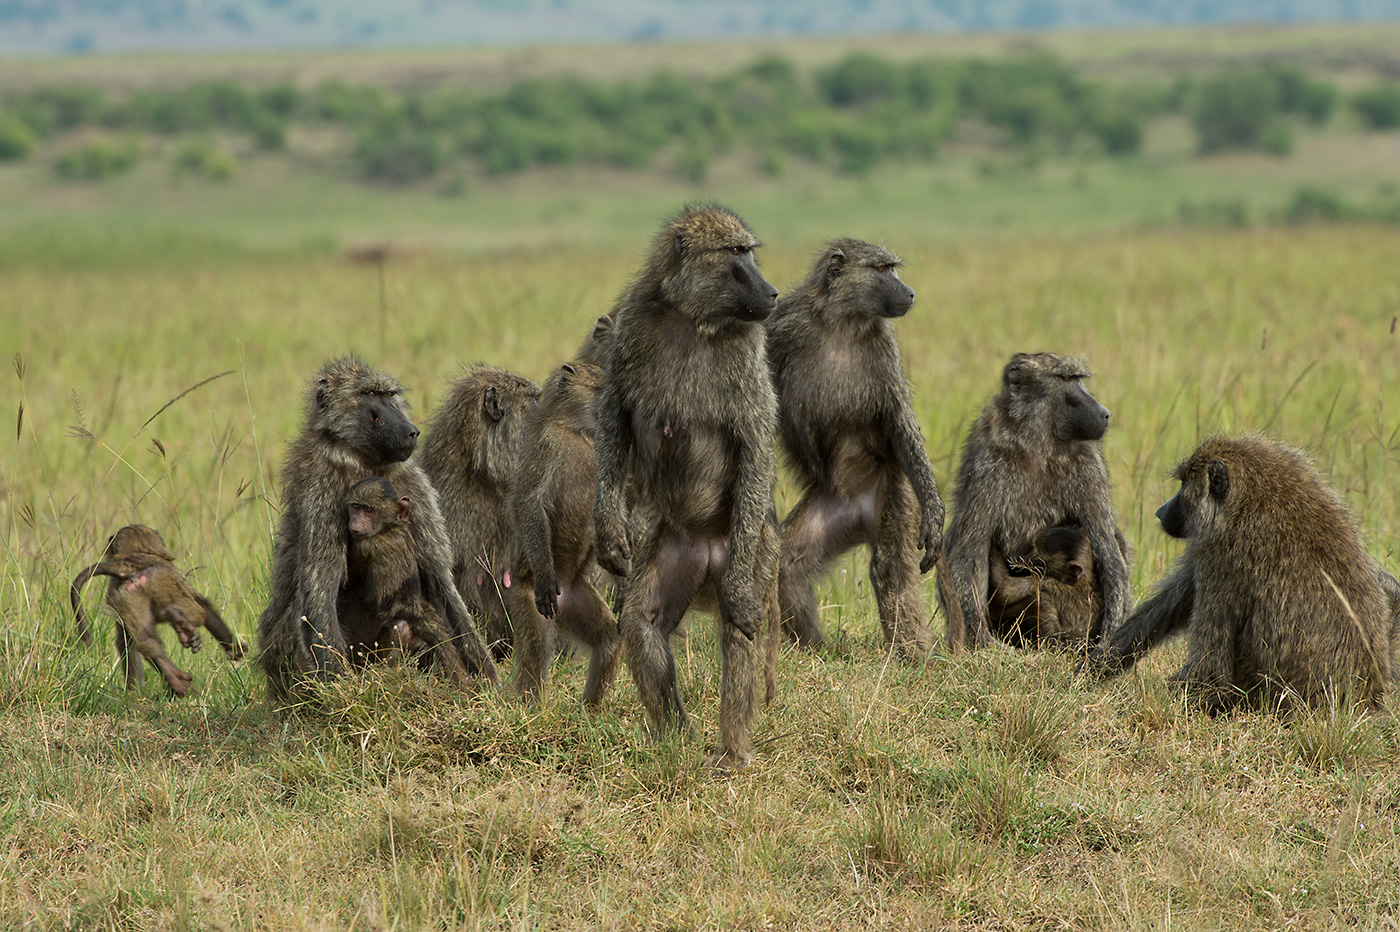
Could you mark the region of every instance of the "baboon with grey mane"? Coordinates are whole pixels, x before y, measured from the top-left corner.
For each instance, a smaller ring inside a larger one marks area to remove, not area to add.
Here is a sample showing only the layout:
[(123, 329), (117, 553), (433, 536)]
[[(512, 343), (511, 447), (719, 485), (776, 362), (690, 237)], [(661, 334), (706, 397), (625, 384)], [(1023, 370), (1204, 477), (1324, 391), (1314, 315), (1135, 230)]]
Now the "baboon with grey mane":
[[(654, 734), (688, 727), (669, 639), (693, 602), (718, 607), (722, 666), (719, 751), (710, 761), (723, 768), (744, 767), (752, 758), (751, 726), (755, 709), (756, 645), (777, 568), (773, 448), (777, 407), (767, 363), (762, 322), (774, 309), (777, 292), (759, 273), (753, 254), (759, 243), (741, 219), (723, 206), (689, 206), (662, 227), (648, 260), (618, 302), (598, 407), (595, 524), (597, 559), (604, 568), (626, 578), (626, 598), (619, 621), (624, 650)], [(631, 496), (646, 522), (630, 542), (624, 507)]]
[(1050, 353), (1015, 354), (1004, 368), (1001, 391), (985, 406), (964, 444), (945, 544), (967, 629), (948, 628), (949, 642), (956, 647), (970, 634), (976, 647), (1008, 634), (1012, 624), (1034, 632), (1034, 618), (993, 616), (989, 612), (991, 560), (1020, 560), (1030, 555), (1037, 534), (1048, 528), (1070, 524), (1080, 526), (1088, 536), (1101, 606), (1085, 637), (1090, 645), (1120, 623), (1129, 602), (1128, 566), (1129, 552), (1110, 498), (1110, 481), (1100, 442), (1108, 427), (1111, 413), (1090, 395), (1081, 383), (1091, 374), (1080, 360)]
[(779, 587), (784, 626), (799, 644), (818, 647), (822, 641), (814, 582), (835, 557), (861, 543), (871, 548), (870, 576), (886, 641), (906, 660), (924, 660), (934, 644), (921, 594), (920, 575), (932, 568), (941, 555), (944, 505), (925, 450), (891, 321), (907, 314), (916, 295), (898, 276), (899, 258), (882, 247), (848, 238), (830, 243), (815, 262), (807, 278), (780, 301), (767, 324), (769, 360), (778, 397), (781, 447), (802, 491), (802, 498), (782, 523), (783, 545)]
[(274, 555), (269, 603), (259, 619), (259, 662), (267, 677), (272, 698), (287, 701), (301, 682), (336, 675), (344, 671), (348, 647), (337, 604), (347, 580), (348, 529), (344, 496), (355, 482), (372, 475), (386, 478), (415, 504), (406, 522), (411, 531), (422, 596), (442, 618), (466, 671), (493, 684), (498, 681), (495, 666), (451, 577), (451, 551), (434, 487), (418, 465), (410, 460), (420, 431), (410, 421), (400, 383), (351, 355), (329, 362), (310, 383), (303, 430), (287, 452), (282, 472), (282, 509)]
[(1216, 714), (1241, 703), (1283, 709), (1353, 701), (1380, 711), (1391, 674), (1395, 581), (1367, 555), (1355, 523), (1340, 496), (1327, 486), (1304, 452), (1261, 435), (1209, 438), (1173, 471), (1181, 489), (1155, 512), (1166, 534), (1186, 540), (1186, 551), (1156, 589), (1090, 657), (1087, 668), (1101, 675), (1114, 675), (1130, 668), (1137, 659), (1174, 633), (1186, 632), (1187, 661), (1170, 680), (1185, 691), (1191, 705)]

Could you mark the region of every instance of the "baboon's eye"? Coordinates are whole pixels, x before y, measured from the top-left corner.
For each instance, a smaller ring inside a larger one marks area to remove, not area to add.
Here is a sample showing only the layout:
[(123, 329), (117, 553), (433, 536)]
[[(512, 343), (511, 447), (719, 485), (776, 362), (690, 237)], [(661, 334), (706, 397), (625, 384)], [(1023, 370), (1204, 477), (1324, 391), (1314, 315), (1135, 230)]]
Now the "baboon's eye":
[(730, 251), (733, 255), (738, 256), (743, 254), (749, 251), (748, 247), (737, 245), (731, 247)]

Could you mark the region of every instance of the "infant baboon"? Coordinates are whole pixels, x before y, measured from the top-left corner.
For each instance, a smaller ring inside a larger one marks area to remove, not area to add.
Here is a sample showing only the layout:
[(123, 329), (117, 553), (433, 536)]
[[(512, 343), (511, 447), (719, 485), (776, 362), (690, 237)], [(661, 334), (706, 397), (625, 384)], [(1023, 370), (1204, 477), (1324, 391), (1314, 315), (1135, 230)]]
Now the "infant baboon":
[[(598, 562), (607, 570), (629, 578), (619, 624), (625, 653), (654, 734), (687, 726), (669, 638), (697, 596), (716, 597), (723, 659), (720, 715), (721, 749), (711, 762), (723, 767), (743, 767), (752, 757), (751, 725), (755, 707), (755, 636), (761, 629), (776, 570), (776, 529), (773, 518), (775, 400), (765, 353), (762, 322), (773, 310), (777, 292), (759, 273), (752, 253), (758, 243), (745, 224), (729, 210), (716, 206), (690, 206), (662, 228), (647, 262), (618, 303), (598, 409), (595, 526)], [(634, 526), (644, 520), (635, 541), (629, 541), (624, 498), (635, 496)]]
[(1004, 639), (1014, 646), (1050, 645), (1085, 648), (1090, 629), (1099, 613), (1101, 600), (1095, 583), (1093, 556), (1087, 532), (1076, 524), (1044, 529), (1035, 536), (1031, 555), (1009, 562), (995, 547), (989, 559), (989, 588), (988, 615), (994, 627), (1005, 632)]
[[(344, 501), (351, 485), (368, 476), (383, 476), (414, 503), (407, 525), (412, 536), (422, 595), (443, 621), (468, 672), (497, 683), (497, 671), (451, 578), (451, 551), (435, 490), (420, 467), (408, 459), (415, 449), (418, 431), (408, 418), (399, 383), (351, 356), (328, 363), (310, 384), (303, 432), (288, 450), (282, 476), (282, 513), (274, 556), (270, 600), (259, 621), (260, 660), (273, 698), (286, 701), (297, 682), (341, 673), (349, 649), (337, 607), (347, 576), (348, 529)], [(442, 673), (454, 676), (454, 666), (438, 663)]]
[(450, 641), (451, 637), (436, 610), (422, 598), (422, 587), (408, 523), (412, 506), (408, 496), (400, 496), (391, 481), (382, 477), (369, 477), (350, 487), (345, 501), (350, 539), (347, 556), (347, 578), (336, 603), (352, 661), (362, 663), (387, 647), (411, 651), (432, 649), (439, 667), (458, 685), (466, 683), (466, 671)]
[(114, 646), (122, 663), (128, 690), (137, 687), (143, 676), (143, 656), (157, 667), (173, 692), (181, 697), (187, 694), (194, 678), (171, 663), (155, 630), (158, 622), (172, 626), (183, 646), (195, 653), (201, 648), (200, 626), (209, 629), (231, 660), (241, 659), (245, 651), (210, 600), (192, 589), (172, 563), (174, 556), (169, 552), (159, 532), (140, 524), (123, 527), (109, 539), (102, 561), (86, 568), (75, 577), (70, 588), (70, 600), (82, 640), (89, 645), (93, 639), (81, 601), (81, 589), (95, 574), (109, 577), (106, 602), (118, 615)]
[[(1099, 442), (1108, 428), (1110, 413), (1089, 394), (1081, 382), (1090, 375), (1080, 360), (1048, 353), (1014, 355), (1004, 370), (1002, 390), (983, 409), (964, 446), (953, 498), (954, 508), (945, 544), (963, 614), (975, 646), (985, 645), (994, 634), (1006, 637), (1005, 627), (993, 632), (988, 614), (990, 566), (994, 551), (1013, 561), (1027, 557), (1039, 531), (1068, 523), (1080, 526), (1088, 535), (1101, 604), (1085, 638), (1092, 644), (1119, 623), (1128, 605), (1128, 552), (1110, 496), (1110, 480)], [(949, 628), (949, 642), (959, 644), (963, 633)], [(946, 595), (939, 592), (946, 613)]]
[(491, 651), (499, 660), (507, 654), (511, 643), (511, 627), (502, 596), (513, 584), (508, 564), (516, 548), (514, 524), (509, 515), (507, 497), (515, 473), (526, 422), (540, 395), (540, 386), (523, 376), (479, 363), (452, 384), (428, 426), (418, 461), (436, 488), (452, 546), (452, 571), (458, 589), (483, 631)]
[(1090, 658), (1088, 668), (1104, 676), (1120, 673), (1171, 634), (1184, 629), (1189, 642), (1186, 663), (1172, 678), (1194, 705), (1216, 714), (1244, 700), (1263, 706), (1317, 705), (1351, 698), (1379, 711), (1390, 675), (1392, 610), (1385, 586), (1342, 499), (1326, 485), (1304, 452), (1259, 435), (1209, 439), (1174, 470), (1181, 490), (1156, 512), (1166, 534), (1187, 540), (1186, 551), (1152, 596), (1134, 611)]
[(886, 641), (906, 660), (925, 659), (934, 644), (921, 598), (920, 574), (929, 571), (941, 553), (944, 507), (926, 452), (890, 320), (907, 314), (915, 294), (898, 276), (899, 258), (881, 247), (849, 238), (832, 242), (817, 259), (807, 279), (782, 300), (767, 323), (768, 356), (778, 397), (781, 447), (804, 495), (783, 522), (783, 548), (779, 587), (784, 626), (799, 644), (817, 647), (822, 641), (814, 582), (832, 560), (856, 544), (871, 547), (870, 576)]
[(518, 531), (520, 554), (514, 563), (515, 585), (506, 592), (506, 605), (514, 626), (517, 687), (527, 698), (539, 695), (546, 682), (556, 628), (584, 645), (590, 653), (583, 703), (597, 709), (615, 674), (620, 643), (615, 618), (590, 578), (595, 569), (593, 508), (596, 485), (596, 458), (594, 444), (597, 397), (603, 381), (602, 370), (593, 365), (564, 364), (546, 381), (540, 402), (529, 420), (520, 467), (509, 501)]

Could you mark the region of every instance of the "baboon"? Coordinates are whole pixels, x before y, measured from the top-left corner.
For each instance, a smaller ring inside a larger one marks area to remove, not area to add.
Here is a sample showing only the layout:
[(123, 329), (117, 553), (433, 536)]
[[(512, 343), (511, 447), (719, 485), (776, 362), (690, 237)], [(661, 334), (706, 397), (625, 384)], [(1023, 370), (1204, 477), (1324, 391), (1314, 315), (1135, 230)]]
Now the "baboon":
[(539, 399), (540, 386), (524, 376), (479, 363), (454, 382), (428, 425), (418, 461), (437, 490), (452, 547), (452, 573), (458, 589), (482, 629), (494, 657), (504, 659), (511, 645), (511, 627), (502, 596), (513, 584), (508, 563), (516, 549), (514, 523), (509, 517), (507, 497), (516, 468), (527, 418)]
[(135, 689), (143, 677), (143, 656), (156, 666), (175, 695), (185, 696), (193, 682), (192, 676), (176, 667), (167, 655), (155, 628), (158, 623), (171, 625), (184, 648), (196, 653), (203, 644), (198, 628), (204, 627), (218, 640), (231, 661), (240, 659), (245, 651), (211, 601), (191, 588), (173, 564), (174, 559), (159, 532), (143, 525), (127, 525), (108, 540), (102, 560), (82, 570), (71, 583), (70, 598), (80, 636), (86, 645), (92, 642), (90, 627), (81, 603), (81, 588), (95, 575), (109, 576), (106, 601), (119, 617), (115, 633), (115, 650), (122, 662), (127, 688)]
[(613, 326), (613, 315), (602, 315), (597, 319), (589, 335), (575, 352), (574, 361), (578, 363), (602, 367), (605, 361), (607, 348), (610, 339)]
[(465, 684), (466, 672), (437, 611), (423, 599), (421, 581), (408, 522), (412, 508), (409, 496), (400, 496), (390, 479), (372, 476), (351, 486), (345, 498), (349, 537), (346, 581), (338, 596), (337, 607), (352, 660), (359, 664), (389, 647), (410, 652), (432, 649), (435, 661), (454, 683)]
[(1186, 550), (1169, 575), (1088, 660), (1088, 668), (1102, 675), (1116, 675), (1172, 634), (1184, 629), (1188, 639), (1187, 660), (1170, 681), (1184, 690), (1191, 705), (1215, 714), (1242, 702), (1290, 710), (1297, 702), (1314, 706), (1350, 697), (1380, 711), (1390, 673), (1392, 609), (1387, 589), (1343, 501), (1325, 483), (1303, 451), (1259, 435), (1209, 438), (1173, 471), (1180, 491), (1155, 512), (1166, 534), (1186, 541)]
[[(964, 444), (953, 500), (954, 506), (945, 545), (967, 630), (957, 630), (949, 617), (948, 639), (956, 649), (969, 633), (975, 646), (984, 646), (996, 635), (1005, 636), (1004, 626), (993, 633), (988, 615), (990, 563), (994, 551), (1015, 561), (1030, 553), (1036, 535), (1044, 529), (1067, 524), (1078, 524), (1088, 534), (1101, 605), (1085, 637), (1091, 645), (1120, 622), (1129, 603), (1128, 549), (1110, 498), (1110, 480), (1099, 442), (1109, 426), (1110, 412), (1090, 395), (1081, 382), (1091, 374), (1079, 359), (1047, 353), (1014, 355), (1004, 369), (1002, 389), (984, 408)], [(941, 589), (938, 595), (946, 613), (949, 600)]]
[(1098, 616), (1101, 602), (1095, 581), (1093, 555), (1087, 532), (1077, 525), (1064, 525), (1041, 530), (1035, 537), (1030, 555), (1010, 562), (994, 547), (989, 559), (989, 589), (988, 614), (993, 627), (1005, 632), (1005, 641), (1016, 646), (1047, 644), (1084, 647), (1094, 620)]
[(468, 672), (493, 684), (499, 681), (495, 667), (451, 578), (451, 551), (435, 489), (421, 468), (410, 460), (419, 432), (409, 419), (400, 384), (351, 355), (328, 363), (309, 385), (303, 431), (288, 451), (282, 473), (282, 512), (274, 554), (269, 604), (259, 619), (259, 661), (268, 678), (271, 697), (282, 702), (291, 697), (293, 687), (305, 679), (322, 679), (343, 672), (348, 647), (338, 612), (338, 597), (346, 579), (349, 535), (344, 502), (349, 486), (368, 476), (383, 476), (414, 503), (407, 525), (412, 535), (423, 599), (440, 615)]
[(924, 660), (934, 644), (920, 596), (919, 575), (929, 570), (941, 554), (944, 505), (926, 453), (891, 321), (908, 313), (916, 294), (898, 276), (901, 260), (883, 247), (843, 238), (826, 246), (804, 281), (781, 300), (766, 324), (769, 360), (778, 400), (781, 447), (803, 494), (782, 525), (783, 546), (779, 586), (783, 625), (801, 646), (822, 644), (814, 582), (833, 559), (859, 543), (871, 547), (870, 576), (886, 641), (906, 660)]
[(595, 567), (592, 515), (596, 482), (596, 460), (594, 442), (597, 397), (604, 379), (600, 367), (578, 363), (561, 365), (545, 383), (541, 400), (529, 419), (520, 467), (510, 498), (510, 510), (518, 530), (520, 553), (514, 563), (514, 586), (506, 592), (505, 602), (514, 626), (517, 688), (526, 697), (538, 696), (546, 682), (556, 628), (583, 644), (590, 653), (583, 703), (597, 709), (615, 674), (620, 644), (616, 620), (589, 577)]
[[(762, 321), (772, 313), (778, 292), (760, 275), (753, 256), (757, 240), (739, 217), (719, 205), (692, 205), (666, 223), (655, 240), (650, 257), (618, 302), (598, 408), (595, 522), (597, 557), (604, 569), (627, 578), (627, 592), (619, 623), (624, 650), (654, 734), (688, 727), (669, 638), (697, 596), (718, 607), (722, 658), (720, 750), (709, 762), (724, 768), (745, 766), (752, 758), (751, 726), (755, 707), (755, 638), (766, 614), (762, 603), (776, 574), (776, 527), (773, 519), (775, 398), (768, 370)], [(623, 500), (631, 495), (646, 523), (630, 542)]]

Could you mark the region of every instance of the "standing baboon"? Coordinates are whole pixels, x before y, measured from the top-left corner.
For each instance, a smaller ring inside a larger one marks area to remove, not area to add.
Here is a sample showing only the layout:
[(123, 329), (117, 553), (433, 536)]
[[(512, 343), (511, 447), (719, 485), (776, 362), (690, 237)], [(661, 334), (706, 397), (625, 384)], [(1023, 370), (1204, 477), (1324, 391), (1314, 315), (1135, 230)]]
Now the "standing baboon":
[[(1128, 552), (1110, 497), (1110, 480), (1099, 442), (1108, 428), (1110, 413), (1087, 392), (1081, 381), (1090, 375), (1081, 360), (1047, 353), (1014, 355), (1003, 371), (1003, 388), (987, 405), (970, 431), (963, 450), (946, 544), (956, 589), (974, 646), (984, 646), (994, 634), (989, 622), (1000, 621), (1000, 636), (1011, 619), (988, 619), (990, 562), (994, 554), (1017, 561), (1030, 553), (1036, 535), (1045, 528), (1076, 523), (1088, 534), (1102, 607), (1086, 635), (1090, 644), (1119, 623), (1129, 603)], [(965, 634), (949, 625), (949, 640), (957, 645)], [(938, 593), (946, 611), (946, 595)]]
[(590, 653), (583, 703), (596, 709), (615, 675), (619, 644), (616, 620), (589, 577), (595, 568), (593, 510), (596, 485), (595, 427), (597, 397), (603, 381), (602, 369), (592, 365), (564, 364), (546, 381), (540, 403), (530, 417), (520, 467), (510, 498), (512, 519), (518, 528), (520, 555), (514, 563), (514, 586), (506, 592), (506, 604), (514, 626), (517, 687), (523, 695), (534, 697), (544, 688), (553, 651), (553, 635), (556, 627), (583, 644)]
[(382, 477), (369, 477), (350, 487), (345, 500), (349, 536), (346, 582), (339, 593), (337, 605), (351, 659), (360, 664), (386, 647), (408, 651), (431, 649), (434, 660), (455, 684), (464, 684), (467, 676), (446, 628), (436, 610), (422, 598), (422, 588), (409, 521), (412, 505), (409, 496), (400, 496), (391, 481)]
[(539, 385), (523, 376), (479, 363), (454, 382), (428, 425), (418, 460), (437, 490), (452, 547), (452, 572), (458, 589), (485, 634), (488, 645), (498, 660), (505, 657), (511, 642), (511, 628), (501, 595), (513, 585), (508, 564), (515, 549), (514, 523), (509, 517), (507, 498), (516, 467), (527, 418), (540, 397)]
[[(619, 621), (624, 650), (654, 733), (688, 726), (668, 638), (701, 592), (717, 597), (723, 663), (720, 719), (721, 748), (712, 762), (724, 767), (742, 767), (752, 759), (751, 727), (755, 706), (755, 635), (760, 631), (776, 568), (776, 529), (773, 517), (775, 399), (768, 370), (761, 323), (773, 310), (777, 292), (758, 272), (753, 252), (758, 242), (738, 216), (719, 206), (690, 206), (666, 224), (656, 239), (651, 256), (619, 301), (598, 406), (595, 524), (598, 560), (605, 569), (628, 578), (626, 599)], [(624, 516), (624, 496), (630, 492), (646, 520), (633, 553)]]
[(1173, 471), (1181, 490), (1155, 512), (1166, 534), (1186, 540), (1186, 551), (1151, 597), (1137, 608), (1091, 657), (1088, 667), (1104, 676), (1120, 673), (1171, 634), (1184, 629), (1188, 637), (1187, 661), (1171, 681), (1184, 689), (1190, 702), (1215, 714), (1243, 700), (1262, 705), (1318, 704), (1351, 698), (1379, 711), (1390, 675), (1392, 611), (1386, 588), (1342, 499), (1328, 487), (1303, 452), (1259, 435), (1208, 439)]
[(908, 660), (924, 659), (934, 644), (920, 594), (920, 574), (929, 571), (941, 553), (944, 506), (926, 454), (891, 321), (908, 313), (915, 294), (898, 276), (899, 259), (883, 247), (844, 238), (831, 243), (818, 258), (805, 281), (782, 299), (767, 324), (768, 353), (779, 404), (780, 437), (784, 454), (802, 490), (802, 498), (782, 523), (783, 543), (779, 588), (784, 626), (800, 645), (818, 646), (822, 641), (814, 582), (833, 558), (862, 543), (871, 547), (870, 576), (886, 641)]
[(468, 671), (496, 684), (497, 671), (451, 578), (451, 550), (433, 486), (417, 464), (407, 460), (416, 446), (418, 431), (408, 418), (400, 384), (352, 356), (329, 362), (309, 385), (304, 430), (288, 451), (282, 474), (282, 511), (273, 563), (270, 600), (259, 621), (260, 660), (274, 698), (285, 700), (298, 680), (336, 675), (344, 669), (347, 647), (337, 608), (338, 595), (347, 578), (348, 531), (343, 499), (351, 485), (368, 476), (384, 476), (415, 503), (407, 523), (412, 535), (422, 594), (443, 620)]
[(101, 561), (81, 571), (70, 586), (70, 600), (82, 640), (89, 645), (93, 639), (81, 601), (81, 588), (95, 575), (109, 576), (106, 601), (119, 617), (115, 633), (115, 648), (121, 660), (128, 690), (137, 687), (143, 676), (143, 655), (159, 669), (173, 693), (184, 697), (192, 684), (192, 676), (176, 667), (166, 653), (155, 628), (159, 622), (171, 625), (183, 646), (195, 653), (201, 648), (200, 626), (209, 629), (232, 661), (242, 658), (244, 649), (211, 601), (191, 588), (173, 564), (173, 558), (159, 532), (142, 525), (125, 526), (109, 539)]
[(1095, 581), (1093, 555), (1087, 532), (1077, 525), (1063, 525), (1043, 530), (1036, 535), (1030, 556), (1009, 561), (994, 547), (989, 560), (989, 617), (1007, 642), (1016, 646), (1053, 645), (1084, 648), (1095, 619), (1099, 614), (1101, 601)]

